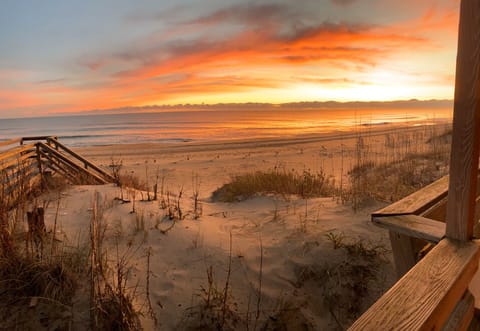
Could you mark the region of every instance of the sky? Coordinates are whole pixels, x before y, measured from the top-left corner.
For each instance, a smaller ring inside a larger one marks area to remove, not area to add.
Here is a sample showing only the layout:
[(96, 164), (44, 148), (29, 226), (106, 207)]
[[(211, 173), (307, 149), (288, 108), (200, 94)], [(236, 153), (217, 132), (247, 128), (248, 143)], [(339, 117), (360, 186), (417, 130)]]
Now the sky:
[(79, 1), (57, 0), (1, 0), (0, 5), (0, 117), (30, 116), (101, 109), (187, 103), (200, 104), (257, 102), (274, 103), (309, 101), (378, 101), (408, 99), (453, 99), (459, 0), (276, 0), (264, 1), (221, 0), (85, 0)]

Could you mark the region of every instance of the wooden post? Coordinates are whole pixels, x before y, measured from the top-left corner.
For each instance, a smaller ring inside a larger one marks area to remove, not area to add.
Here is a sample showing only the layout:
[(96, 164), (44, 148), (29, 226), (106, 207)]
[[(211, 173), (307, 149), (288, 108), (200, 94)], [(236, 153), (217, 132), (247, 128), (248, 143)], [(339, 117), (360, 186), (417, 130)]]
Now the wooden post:
[(479, 151), (480, 129), (480, 10), (480, 0), (461, 0), (456, 72), (452, 146), (450, 165), (450, 176), (446, 220), (446, 236), (452, 238), (462, 240), (470, 240), (473, 234), (473, 226), (474, 220)]
[(416, 254), (414, 246), (413, 238), (393, 231), (389, 231), (390, 239), (392, 248), (392, 252), (394, 256), (394, 260), (397, 274), (397, 279), (399, 279), (411, 269), (416, 263)]
[(38, 144), (35, 144), (36, 154), (37, 163), (39, 171), (39, 172), (43, 179), (43, 172), (41, 159), (40, 148)]

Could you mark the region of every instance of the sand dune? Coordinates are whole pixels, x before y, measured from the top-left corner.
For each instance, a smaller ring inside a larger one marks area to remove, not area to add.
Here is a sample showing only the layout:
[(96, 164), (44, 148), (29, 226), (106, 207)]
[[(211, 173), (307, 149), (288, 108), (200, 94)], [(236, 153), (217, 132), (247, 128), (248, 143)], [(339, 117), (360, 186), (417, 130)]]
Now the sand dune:
[[(270, 194), (232, 203), (216, 202), (211, 199), (212, 192), (227, 182), (236, 174), (273, 169), (323, 171), (335, 181), (336, 188), (348, 190), (348, 171), (357, 164), (359, 156), (379, 164), (412, 152), (424, 153), (431, 149), (427, 139), (446, 128), (416, 127), (336, 135), (327, 135), (256, 141), (240, 141), (162, 145), (118, 145), (81, 148), (75, 150), (103, 167), (119, 163), (124, 174), (138, 177), (150, 192), (108, 185), (100, 186), (72, 186), (61, 193), (59, 209), (49, 208), (46, 214), (46, 227), (51, 229), (57, 216), (57, 236), (66, 246), (88, 241), (93, 208), (100, 209), (106, 233), (104, 246), (108, 254), (108, 265), (113, 269), (120, 256), (128, 256), (128, 288), (135, 292), (135, 306), (143, 312), (142, 323), (146, 330), (214, 329), (220, 325), (223, 329), (252, 330), (256, 329), (305, 330), (343, 329), (391, 285), (395, 278), (387, 233), (371, 224), (369, 213), (389, 202), (374, 202), (354, 213), (350, 201), (342, 202), (339, 196), (304, 199), (296, 196), (281, 197)], [(75, 299), (74, 311), (75, 327), (82, 330), (88, 323), (88, 306), (80, 297)], [(181, 207), (181, 217), (168, 217), (168, 205)], [(151, 197), (154, 183), (158, 184), (158, 200), (146, 201)], [(416, 146), (400, 144), (403, 138), (412, 141), (414, 136), (418, 140)], [(196, 190), (199, 194), (199, 208), (194, 211), (194, 197)], [(57, 195), (43, 195), (44, 200), (57, 200)], [(147, 300), (147, 273), (149, 283)]]

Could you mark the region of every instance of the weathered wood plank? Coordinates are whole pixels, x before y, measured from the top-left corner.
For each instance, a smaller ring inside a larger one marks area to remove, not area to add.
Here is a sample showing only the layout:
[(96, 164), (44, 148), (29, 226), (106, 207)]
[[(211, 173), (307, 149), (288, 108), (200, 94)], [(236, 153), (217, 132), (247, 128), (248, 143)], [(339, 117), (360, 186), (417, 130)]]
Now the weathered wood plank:
[(21, 140), (20, 138), (15, 138), (17, 139), (13, 139), (5, 141), (0, 142), (0, 147), (7, 146), (15, 144), (19, 144)]
[(446, 215), (446, 207), (447, 203), (448, 195), (444, 198), (424, 212), (420, 213), (420, 216), (431, 219), (439, 221), (445, 223)]
[(27, 169), (21, 174), (17, 176), (10, 178), (8, 182), (2, 184), (1, 190), (3, 195), (4, 194), (12, 196), (15, 196), (22, 193), (26, 189), (30, 186), (32, 179), (38, 175), (38, 170), (36, 167), (32, 167)]
[(35, 169), (38, 170), (36, 164), (37, 163), (33, 160), (28, 160), (23, 162), (20, 166), (11, 168), (10, 170), (1, 172), (1, 176), (3, 181), (8, 181), (14, 178), (20, 177), (27, 173), (31, 171), (31, 169)]
[(463, 331), (468, 329), (471, 321), (474, 315), (474, 298), (472, 294), (467, 290), (462, 299), (458, 303), (451, 315), (449, 319), (446, 323), (442, 329), (442, 331)]
[[(73, 166), (69, 164), (56, 159), (52, 157), (47, 158), (45, 157), (45, 160), (42, 160), (42, 164), (43, 164), (45, 168), (48, 168), (60, 173), (68, 180), (72, 183), (77, 184), (79, 183), (78, 169)], [(45, 156), (44, 151), (40, 151), (40, 156)], [(95, 181), (95, 185), (99, 182)]]
[(0, 172), (10, 167), (14, 166), (18, 166), (22, 164), (28, 159), (33, 157), (36, 156), (36, 152), (35, 151), (31, 151), (21, 155), (14, 159), (0, 163)]
[(447, 226), (447, 236), (455, 239), (468, 240), (472, 237), (475, 208), (476, 189), (479, 152), (480, 130), (480, 0), (462, 0), (460, 7), (460, 16), (456, 71), (454, 106), (452, 141), (450, 165), (450, 178), (446, 218)]
[(51, 147), (43, 143), (37, 143), (41, 148), (41, 152), (43, 156), (47, 158), (51, 158), (53, 156), (58, 160), (69, 165), (73, 167), (80, 173), (82, 173), (92, 178), (101, 184), (105, 184), (108, 182), (107, 181), (97, 175), (86, 169), (78, 165), (68, 158), (62, 154)]
[[(440, 221), (445, 222), (446, 218), (446, 211), (447, 205), (448, 195), (436, 204), (431, 207), (427, 210), (421, 213), (420, 216)], [(477, 175), (477, 188), (476, 192), (477, 200), (480, 195), (480, 170)], [(479, 217), (478, 210), (475, 219), (477, 220), (479, 219), (478, 215)], [(477, 201), (477, 205), (478, 207), (478, 203)]]
[(52, 138), (56, 139), (56, 136), (32, 136), (28, 137), (23, 137), (18, 140), (20, 140), (20, 144), (23, 144), (24, 141), (38, 141), (45, 140), (45, 142), (48, 138)]
[(476, 243), (459, 241), (446, 238), (437, 245), (418, 263), (353, 324), (349, 330), (440, 330), (447, 320), (458, 302), (463, 295), (478, 266), (479, 249)]
[(69, 179), (75, 182), (75, 178), (79, 178), (80, 175), (86, 176), (92, 180), (91, 184), (98, 184), (98, 183), (102, 184), (105, 182), (100, 182), (99, 179), (84, 173), (85, 169), (72, 162), (67, 158), (60, 154), (60, 156), (47, 152), (40, 148), (39, 151), (40, 156), (44, 159), (42, 162), (44, 165), (49, 163), (59, 168), (60, 168), (69, 174)]
[(48, 168), (59, 174), (68, 180), (69, 180), (73, 183), (75, 183), (75, 178), (72, 173), (71, 171), (67, 171), (65, 168), (60, 165), (60, 163), (54, 162), (51, 159), (48, 165)]
[[(384, 208), (373, 213), (372, 216), (386, 216), (393, 215), (416, 214), (428, 218), (444, 222), (446, 217), (446, 209), (448, 197), (448, 184), (449, 176), (445, 176), (435, 182), (392, 204)], [(480, 196), (480, 170), (477, 173), (477, 188), (476, 195)], [(422, 205), (425, 201), (427, 205)]]
[(385, 228), (391, 231), (402, 234), (406, 236), (421, 239), (435, 243), (438, 243), (445, 235), (445, 223), (414, 215), (392, 215), (394, 216), (372, 217), (372, 221), (377, 225)]
[(412, 238), (403, 234), (397, 232), (389, 231), (390, 240), (395, 264), (395, 268), (397, 275), (397, 279), (399, 279), (405, 275), (416, 263), (416, 255), (415, 244)]
[(470, 331), (480, 331), (480, 323), (479, 318), (480, 314), (478, 310), (478, 309), (475, 308), (474, 311), (474, 316), (467, 330)]
[(41, 161), (44, 168), (52, 168), (52, 165), (58, 168), (59, 168), (67, 174), (68, 174), (70, 179), (78, 178), (79, 168), (78, 170), (78, 165), (65, 162), (45, 152), (41, 149), (39, 149), (39, 153), (41, 157)]
[(59, 147), (64, 151), (68, 153), (83, 163), (85, 168), (89, 167), (97, 172), (103, 177), (104, 177), (106, 181), (114, 182), (115, 180), (114, 178), (102, 169), (98, 167), (94, 164), (80, 155), (75, 152), (55, 139), (50, 138), (46, 138), (49, 143), (53, 143), (57, 148)]
[(449, 179), (447, 175), (415, 192), (404, 198), (376, 212), (372, 213), (372, 216), (415, 214), (419, 214), (428, 209), (446, 197), (448, 190), (448, 183)]
[(22, 153), (27, 152), (35, 148), (36, 147), (32, 144), (28, 144), (30, 145), (19, 146), (5, 151), (1, 153), (0, 154), (0, 162), (4, 160), (9, 160), (7, 159), (18, 157), (16, 156), (21, 156)]

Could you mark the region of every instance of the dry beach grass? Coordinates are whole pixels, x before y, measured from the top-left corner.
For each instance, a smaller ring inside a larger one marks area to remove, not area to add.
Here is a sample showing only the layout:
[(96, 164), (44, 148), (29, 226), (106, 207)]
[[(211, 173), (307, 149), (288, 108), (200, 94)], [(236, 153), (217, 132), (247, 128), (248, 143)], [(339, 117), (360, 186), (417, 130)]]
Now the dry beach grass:
[[(41, 257), (25, 249), (25, 212), (33, 207), (30, 197), (25, 197), (20, 209), (2, 212), (2, 269), (0, 291), (5, 298), (20, 298), (0, 307), (5, 326), (22, 326), (26, 329), (52, 329), (52, 324), (57, 330), (118, 329), (253, 330), (344, 329), (392, 284), (394, 276), (387, 234), (369, 223), (369, 213), (374, 209), (398, 199), (445, 174), (448, 168), (449, 140), (448, 126), (421, 127), (359, 132), (351, 135), (307, 137), (261, 141), (244, 141), (203, 144), (112, 146), (82, 148), (77, 151), (96, 163), (113, 169), (119, 185), (89, 186), (69, 186), (48, 190), (35, 198), (38, 205), (51, 201), (45, 208), (45, 243)], [(26, 325), (18, 316), (39, 309), (37, 324)], [(37, 284), (34, 291), (20, 284)]]

